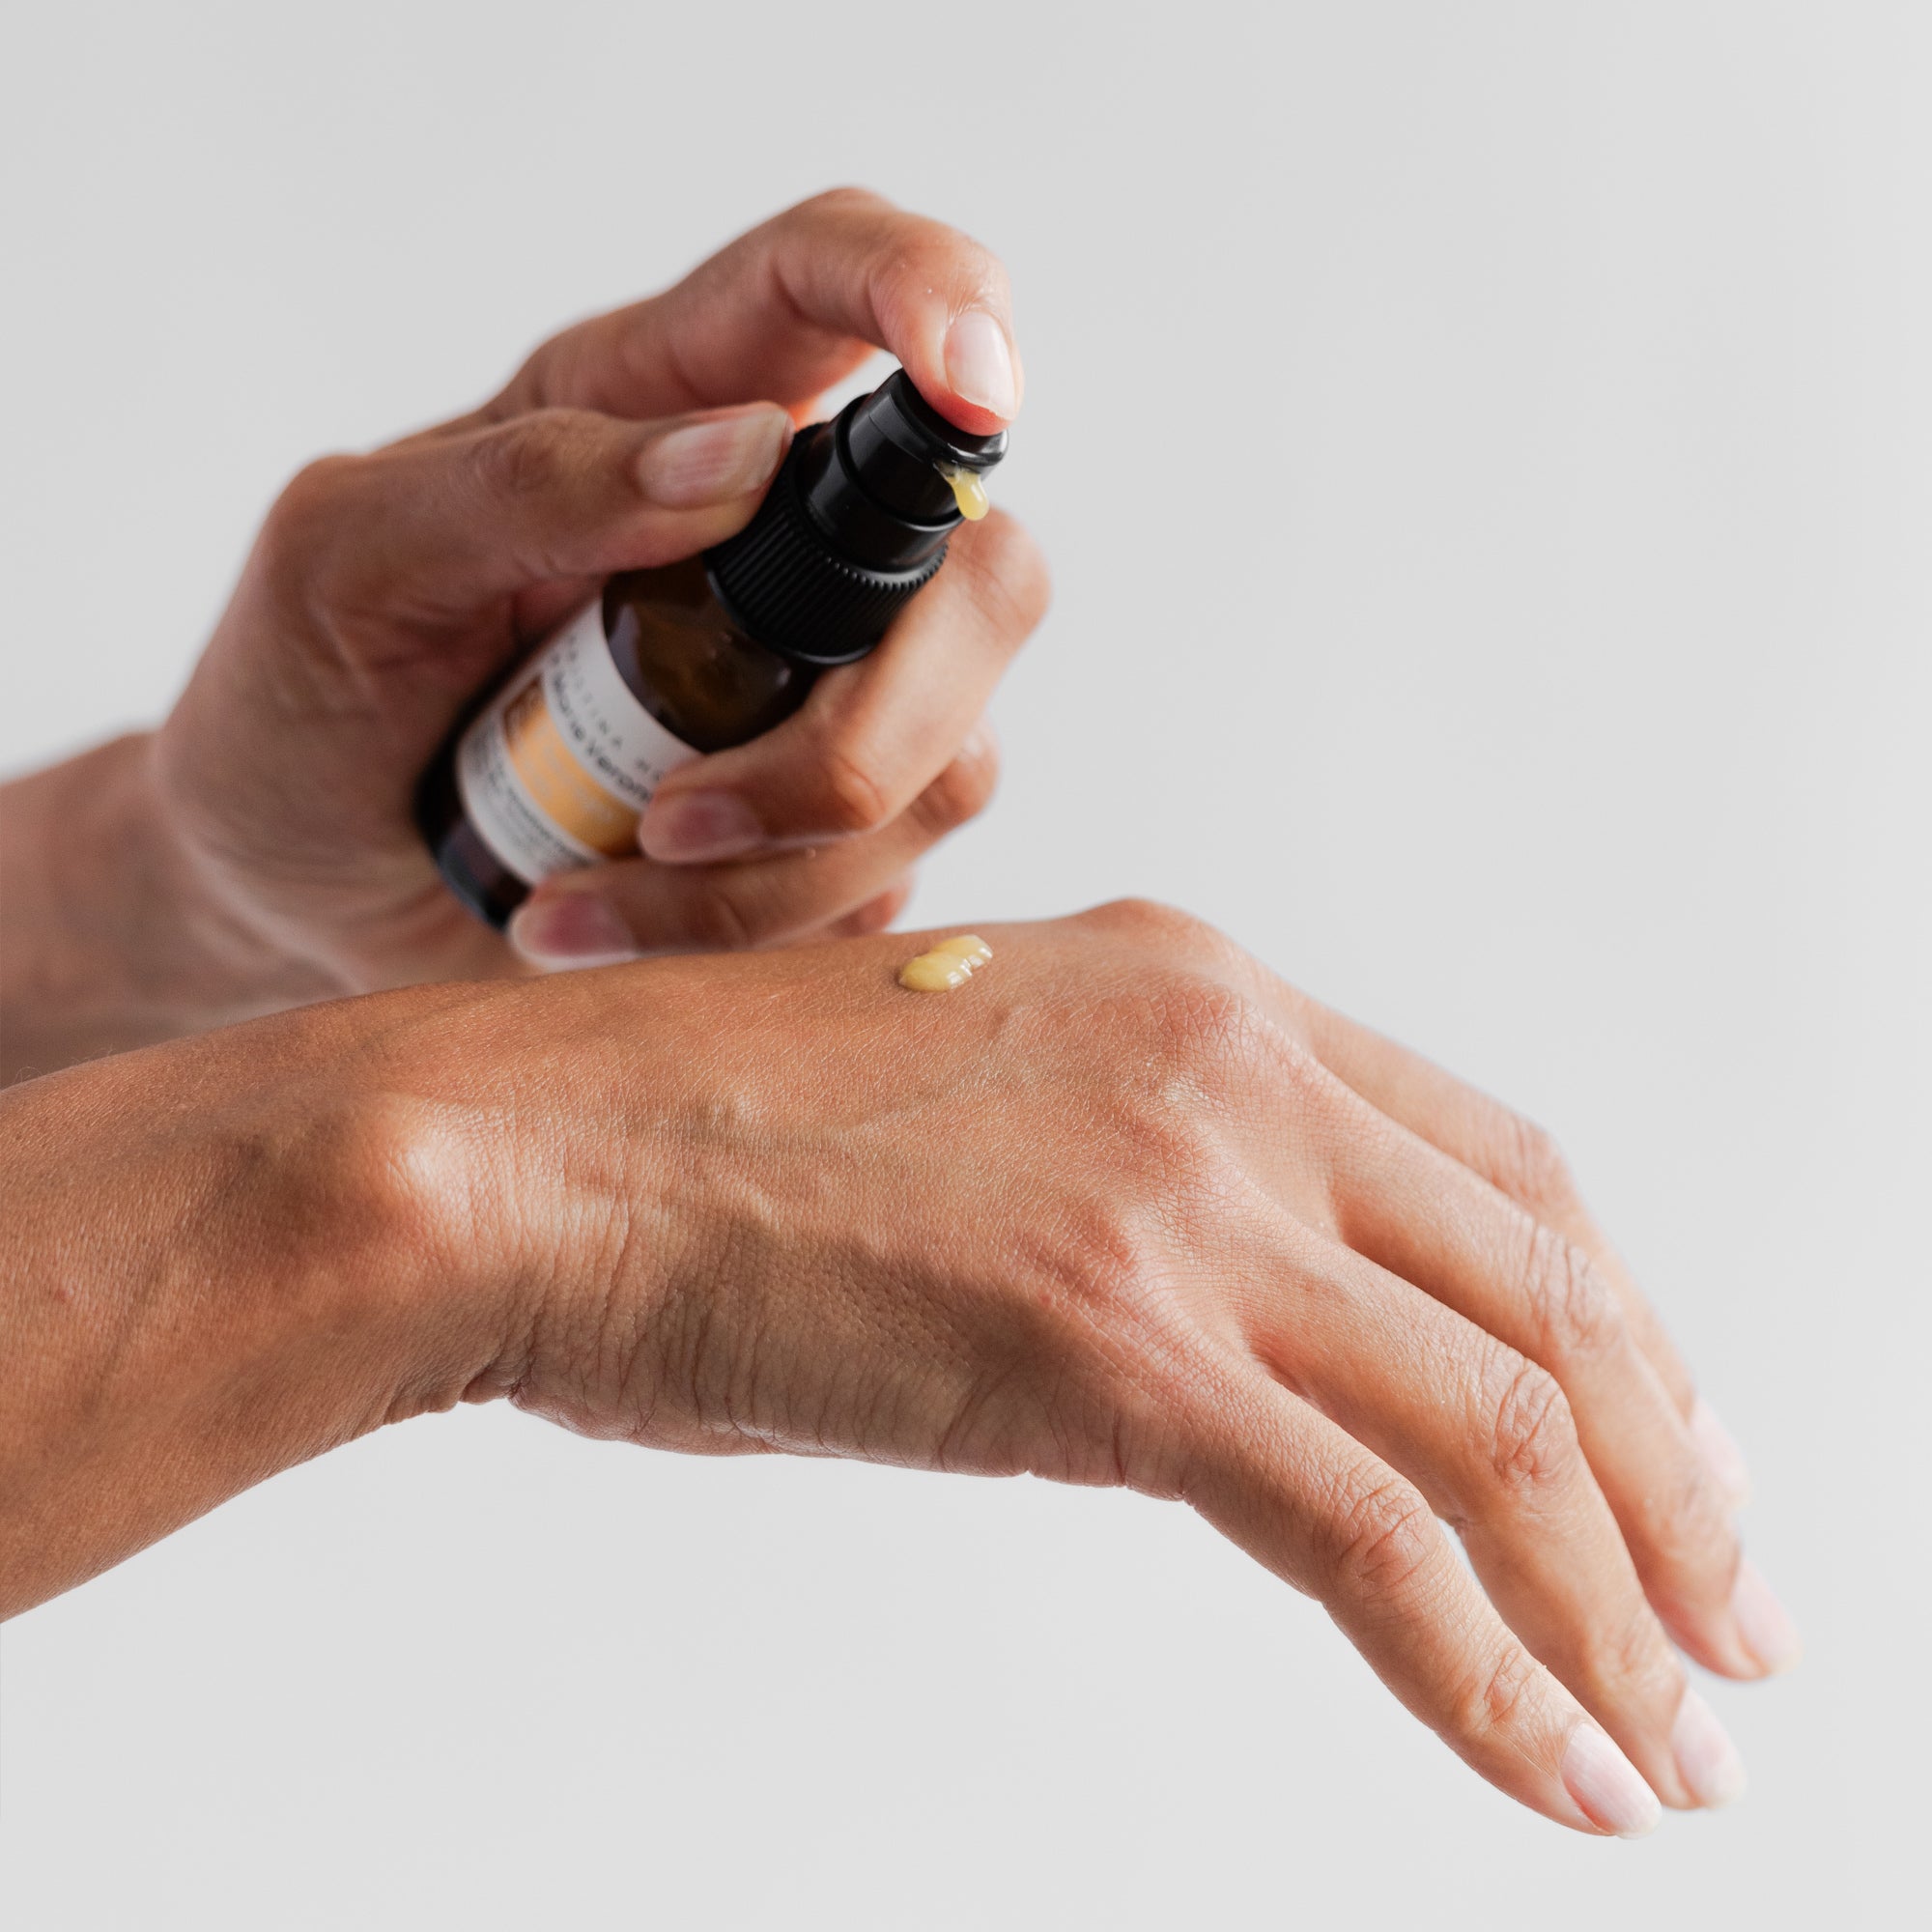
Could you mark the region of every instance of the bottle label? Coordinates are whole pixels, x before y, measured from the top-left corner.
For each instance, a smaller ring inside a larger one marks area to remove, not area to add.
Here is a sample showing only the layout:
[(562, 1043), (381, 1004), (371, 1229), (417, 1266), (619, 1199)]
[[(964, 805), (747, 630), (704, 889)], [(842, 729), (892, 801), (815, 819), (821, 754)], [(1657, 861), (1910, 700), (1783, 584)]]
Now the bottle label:
[(464, 733), (455, 762), (459, 795), (470, 824), (502, 864), (526, 884), (607, 858), (635, 856), (637, 823), (665, 775), (699, 754), (650, 716), (622, 679), (607, 643), (600, 596), (564, 626), (506, 686)]

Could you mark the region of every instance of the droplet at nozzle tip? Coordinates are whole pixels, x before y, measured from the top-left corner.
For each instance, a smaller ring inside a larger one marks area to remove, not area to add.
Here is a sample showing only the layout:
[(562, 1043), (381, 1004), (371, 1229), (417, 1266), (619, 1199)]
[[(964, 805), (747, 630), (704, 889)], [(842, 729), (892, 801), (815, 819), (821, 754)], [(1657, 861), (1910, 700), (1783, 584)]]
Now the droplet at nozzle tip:
[(983, 476), (976, 470), (955, 465), (938, 465), (938, 472), (950, 485), (961, 516), (968, 522), (978, 522), (987, 515), (991, 506)]

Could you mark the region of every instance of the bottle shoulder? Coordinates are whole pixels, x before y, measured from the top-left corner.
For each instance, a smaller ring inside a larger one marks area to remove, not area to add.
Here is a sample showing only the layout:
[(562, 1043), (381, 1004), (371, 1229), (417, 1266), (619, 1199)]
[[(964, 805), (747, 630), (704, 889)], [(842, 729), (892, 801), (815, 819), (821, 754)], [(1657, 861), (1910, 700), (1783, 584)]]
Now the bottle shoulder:
[(702, 753), (726, 749), (761, 734), (799, 707), (808, 694), (815, 673), (753, 639), (734, 623), (717, 597), (702, 558), (693, 557), (668, 565), (621, 573), (611, 579), (602, 595), (605, 635), (616, 670), (639, 702), (670, 732)]

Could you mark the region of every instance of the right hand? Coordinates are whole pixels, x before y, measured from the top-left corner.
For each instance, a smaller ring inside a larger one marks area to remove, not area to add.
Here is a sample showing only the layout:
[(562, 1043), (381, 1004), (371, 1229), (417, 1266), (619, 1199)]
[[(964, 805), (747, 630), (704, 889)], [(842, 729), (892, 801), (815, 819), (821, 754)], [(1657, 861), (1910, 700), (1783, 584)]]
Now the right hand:
[[(166, 930), (206, 934), (205, 982), (237, 982), (237, 1011), (298, 997), (518, 969), (513, 950), (465, 913), (443, 884), (412, 821), (412, 797), (422, 772), (469, 702), (614, 571), (688, 557), (740, 529), (753, 514), (799, 421), (881, 346), (897, 356), (931, 403), (966, 430), (997, 430), (1018, 410), (1020, 384), (1005, 269), (969, 237), (853, 189), (814, 197), (740, 237), (667, 293), (565, 329), (536, 350), (503, 391), (477, 411), (373, 452), (314, 463), (282, 493), (188, 688), (154, 741), (129, 819), (166, 843)], [(541, 964), (789, 941), (816, 933), (877, 930), (899, 912), (921, 855), (985, 806), (998, 771), (981, 712), (1047, 601), (1045, 564), (1021, 526), (999, 513), (956, 534), (948, 565), (866, 661), (822, 675), (801, 711), (751, 744), (690, 762), (668, 779), (639, 828), (640, 856), (546, 881), (519, 914), (513, 936), (526, 961)], [(156, 922), (128, 915), (125, 944), (137, 955)]]
[[(1487, 1779), (1548, 1817), (1581, 1831), (1637, 1833), (1667, 1804), (1720, 1804), (1738, 1784), (1737, 1759), (1672, 1648), (1731, 1678), (1760, 1677), (1794, 1661), (1791, 1626), (1742, 1552), (1686, 1368), (1584, 1210), (1548, 1138), (1504, 1108), (1296, 992), (1193, 919), (1129, 904), (1043, 924), (985, 928), (996, 960), (961, 992), (914, 996), (893, 982), (917, 939), (857, 938), (780, 952), (628, 966), (544, 983), (444, 991), (432, 1013), (384, 1037), (385, 1077), (436, 1129), (440, 1156), (391, 1162), (398, 1173), (464, 1174), (462, 1239), (518, 1284), (506, 1350), (467, 1394), (495, 1394), (590, 1435), (699, 1453), (791, 1451), (1116, 1486), (1185, 1501), (1284, 1580), (1319, 1598), (1388, 1687)], [(1460, 1530), (1477, 1584), (1435, 1519)]]

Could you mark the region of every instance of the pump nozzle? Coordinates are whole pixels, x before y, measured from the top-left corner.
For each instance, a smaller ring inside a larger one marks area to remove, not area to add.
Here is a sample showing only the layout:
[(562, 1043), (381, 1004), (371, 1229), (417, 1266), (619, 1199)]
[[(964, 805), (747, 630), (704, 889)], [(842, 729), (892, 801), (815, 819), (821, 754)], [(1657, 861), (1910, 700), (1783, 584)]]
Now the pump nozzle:
[(977, 521), (989, 508), (982, 478), (1007, 453), (1007, 435), (977, 436), (958, 429), (925, 402), (901, 368), (871, 393), (855, 399), (833, 420), (802, 430), (751, 526), (704, 554), (715, 591), (748, 635), (782, 654), (815, 666), (850, 662), (872, 648), (901, 605), (937, 571), (952, 530), (965, 518)]
[(961, 471), (977, 482), (1005, 457), (1008, 438), (1005, 432), (980, 437), (958, 429), (924, 401), (902, 368), (840, 415), (843, 439), (857, 482), (889, 510), (917, 523), (947, 522), (970, 513), (951, 479)]

